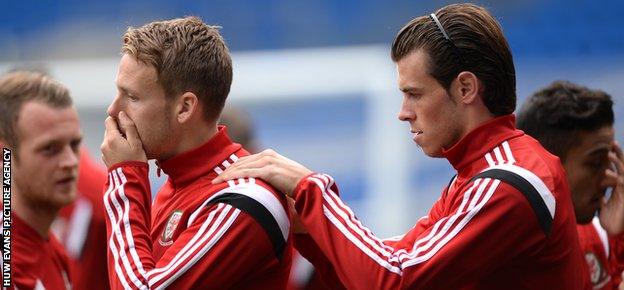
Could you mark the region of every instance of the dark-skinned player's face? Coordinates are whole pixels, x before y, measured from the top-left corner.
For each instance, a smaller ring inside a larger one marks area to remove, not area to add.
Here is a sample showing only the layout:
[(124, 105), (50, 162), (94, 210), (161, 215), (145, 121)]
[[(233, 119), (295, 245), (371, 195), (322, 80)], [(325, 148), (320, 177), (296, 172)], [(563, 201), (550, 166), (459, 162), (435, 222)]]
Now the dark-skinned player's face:
[(580, 132), (577, 138), (579, 144), (572, 148), (566, 153), (566, 157), (563, 163), (569, 182), (578, 224), (590, 222), (596, 212), (601, 205), (602, 200), (607, 189), (603, 182), (605, 178), (605, 171), (610, 165), (608, 154), (612, 147), (614, 140), (614, 131), (612, 126), (606, 126), (594, 131)]

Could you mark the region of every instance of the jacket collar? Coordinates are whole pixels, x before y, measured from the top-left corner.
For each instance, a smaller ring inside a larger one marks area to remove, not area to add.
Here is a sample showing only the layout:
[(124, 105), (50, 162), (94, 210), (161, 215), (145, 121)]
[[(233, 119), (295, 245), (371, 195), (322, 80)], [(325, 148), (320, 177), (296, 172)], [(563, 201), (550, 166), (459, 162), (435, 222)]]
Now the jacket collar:
[(523, 135), (523, 132), (515, 128), (515, 115), (509, 114), (495, 118), (484, 123), (479, 126), (460, 139), (457, 143), (447, 150), (443, 150), (442, 154), (458, 172), (476, 160), (482, 157), (500, 143), (511, 138)]
[(214, 172), (213, 179), (216, 174), (214, 169), (235, 152), (242, 148), (240, 144), (233, 143), (227, 135), (227, 128), (224, 126), (219, 126), (216, 134), (204, 144), (194, 149), (181, 153), (166, 160), (158, 163), (159, 167), (167, 174), (174, 187), (178, 187), (187, 185), (199, 178)]

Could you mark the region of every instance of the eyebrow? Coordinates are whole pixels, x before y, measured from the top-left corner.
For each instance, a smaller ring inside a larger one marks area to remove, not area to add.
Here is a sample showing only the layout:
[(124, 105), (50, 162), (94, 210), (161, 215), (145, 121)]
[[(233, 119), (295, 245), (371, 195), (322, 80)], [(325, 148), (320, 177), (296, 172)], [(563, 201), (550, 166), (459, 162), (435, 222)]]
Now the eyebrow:
[[(63, 144), (66, 140), (62, 138), (58, 139), (59, 138), (52, 138), (44, 140), (37, 144), (35, 148), (41, 149), (49, 145)], [(81, 133), (79, 136), (75, 136), (70, 138), (68, 141), (70, 144), (75, 142), (82, 143), (83, 139), (83, 135)]]
[(126, 87), (122, 86), (118, 84), (116, 84), (117, 88), (121, 91), (125, 93), (128, 93), (132, 95), (139, 95), (136, 92)]
[(587, 155), (598, 155), (608, 153), (610, 150), (610, 146), (606, 145), (601, 145), (597, 147), (590, 150)]
[(420, 88), (413, 87), (409, 86), (407, 86), (399, 89), (403, 92), (409, 92), (413, 93), (416, 92), (420, 92), (423, 90)]

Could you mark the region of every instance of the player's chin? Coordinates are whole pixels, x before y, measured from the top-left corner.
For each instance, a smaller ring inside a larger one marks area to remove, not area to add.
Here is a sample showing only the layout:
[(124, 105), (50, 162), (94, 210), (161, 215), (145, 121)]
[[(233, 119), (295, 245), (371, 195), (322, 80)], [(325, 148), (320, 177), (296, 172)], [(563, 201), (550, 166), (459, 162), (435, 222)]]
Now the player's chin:
[(163, 154), (151, 152), (147, 150), (144, 147), (145, 155), (146, 153), (146, 157), (149, 161), (150, 160), (154, 159), (159, 160), (163, 158), (161, 157), (165, 155)]
[(143, 149), (145, 153), (148, 160), (155, 159), (160, 160), (163, 154), (157, 150), (156, 150), (146, 142), (143, 142)]
[(443, 158), (442, 147), (438, 146), (432, 146), (422, 145), (421, 148), (426, 155), (430, 157), (437, 158), (441, 158), (442, 156)]
[(592, 211), (588, 210), (587, 212), (579, 215), (577, 215), (577, 224), (586, 224), (592, 221), (595, 211), (596, 213), (596, 208)]
[(55, 192), (51, 202), (55, 207), (63, 207), (70, 204), (75, 201), (76, 197), (77, 197), (76, 192), (76, 190), (69, 190), (71, 191), (61, 192)]

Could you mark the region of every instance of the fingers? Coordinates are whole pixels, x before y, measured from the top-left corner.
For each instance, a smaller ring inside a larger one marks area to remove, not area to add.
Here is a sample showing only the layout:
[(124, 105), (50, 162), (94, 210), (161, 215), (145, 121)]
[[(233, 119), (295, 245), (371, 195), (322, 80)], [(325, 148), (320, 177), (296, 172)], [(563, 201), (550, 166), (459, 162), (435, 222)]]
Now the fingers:
[(613, 150), (616, 154), (619, 160), (624, 161), (624, 154), (622, 150), (622, 149), (617, 141), (614, 141), (613, 144)]
[(114, 118), (109, 116), (105, 120), (105, 129), (103, 142), (101, 146), (101, 148), (102, 152), (107, 151), (111, 145), (114, 141), (116, 139), (121, 136), (120, 135), (120, 131), (119, 131), (117, 123)]
[[(146, 153), (143, 148), (141, 140), (139, 138), (135, 124), (132, 121), (125, 113), (119, 113), (117, 122), (113, 117), (107, 117), (105, 121), (105, 126), (106, 128), (103, 141), (100, 147), (102, 154), (102, 158), (105, 164), (109, 167), (120, 162), (127, 161), (147, 161)], [(123, 130), (127, 135), (124, 137), (121, 132)]]
[(243, 157), (239, 159), (229, 167), (225, 171), (212, 181), (213, 185), (219, 183), (229, 180), (246, 177), (259, 177), (261, 178), (266, 176), (250, 176), (244, 174), (247, 169), (255, 169), (264, 168), (274, 162), (276, 153), (272, 150), (268, 149), (260, 153), (247, 156)]
[(247, 166), (249, 163), (253, 163), (262, 160), (265, 162), (270, 163), (274, 158), (277, 155), (274, 150), (268, 149), (259, 153), (243, 157), (238, 160), (229, 168), (228, 169), (232, 168), (233, 169), (243, 166)]
[(613, 164), (614, 168), (609, 168), (605, 170), (605, 177), (601, 184), (603, 186), (616, 188), (624, 186), (624, 155), (621, 148), (618, 143), (614, 141), (611, 151), (608, 154), (609, 161)]
[(605, 172), (605, 176), (601, 183), (601, 186), (604, 187), (614, 187), (617, 185), (619, 176), (618, 175), (617, 173), (610, 169), (606, 169)]
[[(101, 159), (105, 165), (106, 163), (107, 167), (109, 163), (108, 162), (104, 154), (102, 152), (101, 157)], [(101, 149), (102, 151), (102, 146)]]
[(618, 183), (624, 183), (624, 156), (620, 147), (615, 144), (613, 152), (609, 152), (608, 156), (610, 161), (614, 164), (615, 168), (613, 169), (606, 169), (605, 174), (609, 177), (616, 179)]
[[(263, 168), (240, 168), (233, 171), (226, 173), (224, 172), (211, 182), (214, 184), (240, 178), (245, 178), (254, 177), (252, 178), (266, 179), (265, 174)], [(225, 174), (227, 176), (221, 176)]]
[(262, 157), (259, 153), (257, 154), (255, 154), (239, 158), (239, 159), (232, 164), (231, 165), (231, 166), (226, 169), (226, 171), (234, 169), (239, 167), (244, 166), (249, 163), (257, 161), (263, 158)]
[(108, 116), (105, 121), (105, 138), (110, 137), (121, 134), (119, 131), (117, 123), (112, 116)]
[[(263, 175), (268, 171), (263, 170), (267, 164), (266, 161), (261, 158), (257, 159), (251, 159), (244, 160), (241, 158), (228, 168), (216, 178), (211, 183), (215, 184), (223, 182), (234, 179), (248, 177), (260, 178), (262, 179), (267, 177)], [(245, 162), (241, 164), (238, 162)]]
[(112, 150), (111, 148), (114, 140), (119, 137), (121, 133), (119, 132), (117, 124), (113, 117), (110, 116), (105, 119), (105, 127), (104, 138), (102, 143), (100, 147), (102, 154), (102, 159), (104, 163), (108, 167), (112, 165), (108, 160), (107, 156)]
[(615, 148), (614, 146), (614, 150), (615, 151), (609, 152), (608, 156), (609, 160), (613, 165), (614, 163), (615, 169), (620, 174), (624, 174), (624, 160), (622, 156), (622, 152), (620, 148)]
[(136, 145), (141, 146), (141, 142), (136, 126), (132, 120), (122, 111), (120, 111), (118, 115), (119, 124), (126, 135), (126, 139), (127, 139), (129, 143), (135, 147)]

